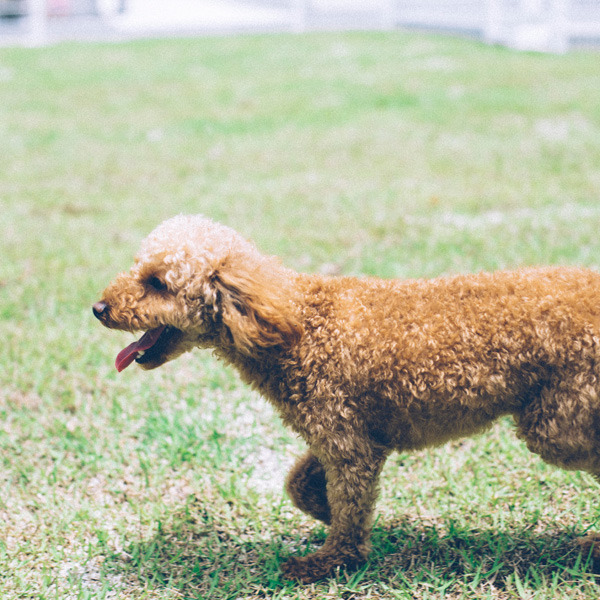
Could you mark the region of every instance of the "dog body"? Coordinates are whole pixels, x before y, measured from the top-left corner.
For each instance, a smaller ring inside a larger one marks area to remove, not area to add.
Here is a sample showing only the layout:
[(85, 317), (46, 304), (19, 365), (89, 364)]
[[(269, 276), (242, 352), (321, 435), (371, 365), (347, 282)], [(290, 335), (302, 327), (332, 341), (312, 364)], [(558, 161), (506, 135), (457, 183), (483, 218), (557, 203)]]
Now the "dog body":
[(201, 217), (180, 216), (163, 223), (146, 239), (130, 273), (121, 275), (105, 290), (102, 301), (94, 305), (94, 313), (107, 327), (148, 333), (122, 351), (117, 360), (119, 371), (135, 360), (144, 368), (153, 368), (195, 347), (211, 348), (274, 404), (285, 422), (304, 438), (310, 448), (288, 475), (286, 488), (296, 507), (332, 526), (325, 544), (312, 555), (289, 559), (283, 570), (288, 576), (308, 583), (327, 575), (337, 566), (353, 566), (366, 560), (380, 471), (390, 452), (418, 449), (479, 432), (501, 415), (513, 414), (519, 435), (542, 459), (562, 467), (600, 474), (600, 275), (584, 269), (558, 267), (411, 281), (328, 277), (299, 274), (260, 254), (255, 247), (230, 229)]

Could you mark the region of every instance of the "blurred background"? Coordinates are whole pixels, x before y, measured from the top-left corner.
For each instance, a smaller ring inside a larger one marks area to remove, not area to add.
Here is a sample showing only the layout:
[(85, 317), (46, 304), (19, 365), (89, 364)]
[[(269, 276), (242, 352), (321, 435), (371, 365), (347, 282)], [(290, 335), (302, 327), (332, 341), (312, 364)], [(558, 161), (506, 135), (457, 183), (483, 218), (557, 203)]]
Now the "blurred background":
[(129, 268), (141, 240), (164, 219), (179, 213), (201, 213), (232, 227), (293, 269), (315, 273), (410, 278), (548, 264), (600, 266), (600, 0), (0, 0), (0, 599), (5, 600), (175, 600), (188, 599), (501, 600), (598, 600), (598, 580), (576, 551), (575, 539), (600, 525), (597, 485), (583, 473), (560, 471), (534, 458), (516, 437), (509, 417), (481, 437), (390, 459), (385, 467), (371, 560), (366, 570), (303, 589), (280, 579), (279, 560), (323, 543), (326, 531), (294, 508), (282, 492), (285, 473), (305, 446), (279, 421), (272, 408), (208, 352), (194, 351), (152, 372), (114, 370), (115, 355), (134, 337), (100, 327), (90, 308), (116, 273)]
[(0, 0), (0, 44), (38, 44), (67, 39), (119, 39), (152, 35), (278, 31), (415, 28), (458, 33), (493, 43), (498, 43), (524, 50), (563, 52), (575, 46), (600, 44), (600, 0), (255, 0)]

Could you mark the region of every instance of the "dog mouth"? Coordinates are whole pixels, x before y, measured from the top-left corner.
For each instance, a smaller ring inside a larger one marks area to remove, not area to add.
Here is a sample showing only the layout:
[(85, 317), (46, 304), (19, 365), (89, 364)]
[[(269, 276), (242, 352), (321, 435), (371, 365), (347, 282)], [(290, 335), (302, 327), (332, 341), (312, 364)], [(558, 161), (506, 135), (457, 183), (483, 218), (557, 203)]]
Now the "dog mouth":
[(120, 352), (117, 357), (114, 365), (119, 373), (132, 364), (134, 361), (146, 368), (154, 368), (163, 364), (166, 360), (166, 356), (176, 340), (181, 336), (182, 332), (174, 327), (163, 325), (162, 326), (146, 331), (139, 340), (129, 345)]

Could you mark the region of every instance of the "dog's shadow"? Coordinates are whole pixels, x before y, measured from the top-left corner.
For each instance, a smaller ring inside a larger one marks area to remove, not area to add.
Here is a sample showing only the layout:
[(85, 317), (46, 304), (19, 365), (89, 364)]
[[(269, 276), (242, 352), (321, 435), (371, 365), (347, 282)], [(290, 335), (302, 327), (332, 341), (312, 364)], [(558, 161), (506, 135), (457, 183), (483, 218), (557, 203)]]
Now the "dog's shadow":
[(404, 577), (427, 578), (431, 573), (436, 580), (449, 581), (458, 579), (491, 583), (501, 588), (506, 580), (514, 577), (515, 572), (522, 581), (538, 582), (551, 581), (557, 577), (595, 579), (599, 566), (588, 552), (579, 544), (581, 533), (552, 527), (536, 530), (516, 525), (498, 529), (470, 529), (450, 521), (442, 523), (431, 523), (405, 518), (389, 526), (375, 528), (373, 538), (373, 556), (370, 562), (372, 567), (390, 576), (402, 572)]
[[(520, 582), (533, 590), (548, 581), (581, 579), (591, 584), (596, 581), (598, 566), (578, 545), (579, 533), (554, 529), (538, 532), (516, 526), (500, 530), (460, 528), (451, 522), (430, 523), (406, 518), (391, 524), (376, 525), (373, 534), (373, 548), (369, 562), (356, 573), (339, 572), (334, 575), (340, 587), (372, 581), (395, 588), (416, 581), (425, 585), (450, 586), (459, 581), (471, 586), (494, 586), (501, 590), (517, 577)], [(306, 537), (280, 533), (271, 538), (257, 536), (254, 528), (242, 529), (218, 518), (212, 517), (207, 509), (196, 506), (197, 512), (188, 507), (164, 521), (152, 537), (131, 542), (125, 555), (117, 556), (106, 565), (113, 572), (127, 573), (132, 585), (159, 587), (164, 585), (203, 597), (218, 588), (226, 597), (229, 587), (232, 593), (240, 589), (274, 590), (294, 585), (281, 578), (279, 564), (289, 556), (313, 551), (321, 545), (326, 536), (325, 528), (318, 526)]]

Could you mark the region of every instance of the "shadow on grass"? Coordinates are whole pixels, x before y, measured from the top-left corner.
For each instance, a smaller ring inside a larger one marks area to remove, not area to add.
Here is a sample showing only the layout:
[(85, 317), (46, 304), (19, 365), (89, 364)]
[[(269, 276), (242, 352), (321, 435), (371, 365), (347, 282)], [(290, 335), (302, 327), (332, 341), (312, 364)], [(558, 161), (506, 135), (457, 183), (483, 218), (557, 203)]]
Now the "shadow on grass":
[(373, 539), (373, 555), (371, 559), (371, 567), (378, 572), (380, 577), (394, 578), (401, 571), (403, 579), (434, 579), (446, 581), (461, 580), (468, 583), (479, 582), (492, 583), (501, 590), (507, 581), (514, 580), (515, 572), (521, 582), (528, 582), (533, 590), (540, 584), (559, 579), (571, 581), (578, 578), (595, 581), (598, 567), (589, 555), (583, 555), (578, 542), (580, 535), (572, 531), (550, 528), (540, 531), (516, 526), (500, 530), (491, 529), (471, 529), (452, 522), (430, 524), (407, 518), (390, 526), (375, 529)]
[[(413, 591), (421, 587), (438, 590), (469, 589), (478, 597), (477, 590), (514, 588), (515, 584), (531, 591), (564, 585), (596, 587), (598, 566), (580, 552), (577, 533), (555, 529), (542, 532), (519, 528), (477, 530), (461, 528), (451, 522), (430, 524), (406, 518), (384, 527), (376, 527), (373, 536), (373, 550), (369, 562), (356, 573), (337, 572), (335, 579), (339, 591), (349, 590), (353, 593), (391, 589)], [(264, 533), (277, 524), (275, 519), (265, 522), (263, 532), (212, 516), (207, 508), (189, 505), (168, 517), (151, 538), (131, 542), (125, 559), (122, 555), (106, 561), (105, 566), (111, 571), (125, 575), (133, 585), (144, 589), (167, 587), (189, 598), (269, 597), (302, 586), (281, 579), (278, 566), (289, 556), (314, 551), (326, 538), (326, 530), (318, 525), (312, 530), (279, 534), (270, 538)], [(324, 582), (325, 590), (332, 583)]]

